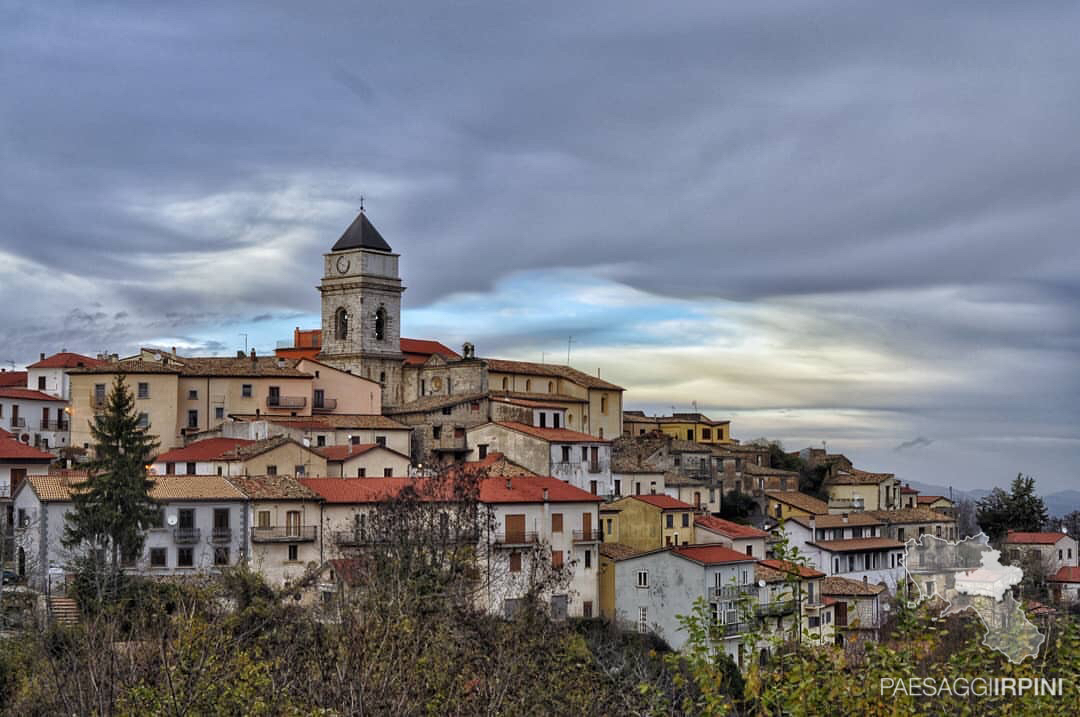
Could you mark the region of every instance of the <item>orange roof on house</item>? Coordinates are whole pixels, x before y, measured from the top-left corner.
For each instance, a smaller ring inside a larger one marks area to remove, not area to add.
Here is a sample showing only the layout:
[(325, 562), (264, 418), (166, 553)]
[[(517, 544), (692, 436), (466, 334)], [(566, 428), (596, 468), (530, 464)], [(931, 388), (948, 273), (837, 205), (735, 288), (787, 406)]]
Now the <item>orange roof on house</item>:
[(695, 510), (694, 506), (666, 495), (664, 494), (650, 494), (648, 495), (634, 495), (629, 497), (649, 504), (664, 510), (680, 509), (681, 510)]
[(400, 350), (405, 356), (404, 362), (408, 364), (417, 365), (425, 363), (430, 356), (436, 354), (448, 359), (455, 360), (462, 358), (459, 354), (438, 341), (404, 338), (403, 336), (400, 340)]
[(192, 443), (187, 446), (170, 450), (156, 457), (153, 462), (186, 462), (223, 460), (226, 453), (244, 445), (255, 443), (255, 441), (232, 438), (210, 438)]
[[(302, 484), (319, 494), (329, 503), (377, 503), (395, 498), (406, 487), (413, 486), (424, 499), (453, 500), (453, 485), (441, 485), (431, 479), (385, 478), (311, 478), (299, 479)], [(584, 503), (600, 503), (603, 499), (560, 480), (551, 477), (537, 476), (515, 476), (510, 478), (500, 477), (487, 477), (480, 481), (478, 494), (480, 502), (489, 504), (502, 503), (543, 503), (546, 497), (548, 502), (557, 503), (579, 502)]]
[(8, 463), (18, 463), (22, 462), (31, 463), (50, 463), (55, 458), (51, 454), (21, 442), (9, 434), (0, 436), (0, 461)]
[(773, 559), (759, 560), (759, 563), (773, 570), (793, 574), (797, 574), (802, 578), (814, 578), (825, 577), (825, 573), (815, 569), (785, 561)]
[(0, 387), (25, 387), (27, 383), (28, 372), (24, 371), (0, 371)]
[(364, 454), (376, 449), (381, 449), (409, 459), (409, 457), (397, 451), (378, 444), (373, 443), (371, 444), (351, 444), (343, 445), (325, 446), (313, 449), (324, 456), (329, 462), (343, 462)]
[(830, 552), (848, 552), (864, 550), (891, 549), (904, 549), (904, 543), (883, 537), (875, 537), (873, 538), (861, 538), (838, 540), (809, 542), (808, 545), (821, 548)]
[(499, 426), (537, 437), (552, 443), (611, 443), (606, 439), (601, 439), (591, 435), (563, 428), (554, 428), (538, 427), (512, 421), (493, 422)]
[(951, 503), (952, 501), (944, 496), (932, 495), (919, 495), (916, 500), (920, 504), (931, 504), (937, 501), (941, 500), (945, 500)]
[(1009, 531), (1004, 542), (1008, 544), (1031, 544), (1052, 545), (1068, 536), (1064, 533), (1056, 532), (1019, 532)]
[(712, 516), (697, 516), (694, 524), (705, 529), (734, 539), (743, 538), (767, 538), (769, 533), (750, 526), (736, 523)]
[(74, 368), (103, 365), (108, 362), (99, 359), (86, 356), (71, 352), (60, 352), (29, 365), (27, 368)]
[(1055, 582), (1059, 582), (1080, 583), (1080, 567), (1074, 566), (1063, 566), (1051, 577), (1047, 580)]
[(671, 549), (672, 554), (701, 564), (708, 565), (743, 562), (757, 563), (755, 558), (720, 545), (691, 545)]
[(8, 387), (0, 387), (0, 398), (20, 400), (44, 401), (57, 402), (64, 402), (64, 399), (33, 389)]

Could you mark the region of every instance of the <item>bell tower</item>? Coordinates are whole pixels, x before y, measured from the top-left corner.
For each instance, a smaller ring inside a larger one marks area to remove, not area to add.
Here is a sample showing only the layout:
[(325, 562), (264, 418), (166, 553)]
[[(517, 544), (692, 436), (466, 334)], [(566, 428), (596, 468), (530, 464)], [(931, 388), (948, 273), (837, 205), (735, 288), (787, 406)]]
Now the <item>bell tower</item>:
[(330, 365), (379, 382), (382, 386), (383, 406), (401, 404), (403, 356), (400, 349), (401, 295), (405, 289), (399, 276), (398, 257), (362, 210), (324, 258), (324, 275), (319, 287), (322, 303), (322, 347), (317, 359)]

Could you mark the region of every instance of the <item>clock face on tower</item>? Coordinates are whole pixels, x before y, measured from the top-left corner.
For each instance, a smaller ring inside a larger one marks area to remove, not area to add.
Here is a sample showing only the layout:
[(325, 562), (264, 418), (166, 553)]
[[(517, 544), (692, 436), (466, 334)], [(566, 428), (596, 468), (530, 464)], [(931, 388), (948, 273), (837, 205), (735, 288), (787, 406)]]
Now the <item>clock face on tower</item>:
[(339, 273), (343, 274), (347, 272), (349, 268), (350, 262), (349, 258), (345, 256), (339, 256), (336, 261), (336, 267)]

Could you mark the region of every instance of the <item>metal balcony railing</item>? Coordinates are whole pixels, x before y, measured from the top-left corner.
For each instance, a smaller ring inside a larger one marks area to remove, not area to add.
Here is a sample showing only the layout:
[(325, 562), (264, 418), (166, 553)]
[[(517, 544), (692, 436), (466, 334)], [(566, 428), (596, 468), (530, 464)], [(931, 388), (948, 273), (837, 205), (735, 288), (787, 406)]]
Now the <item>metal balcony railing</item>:
[(602, 542), (602, 533), (600, 529), (587, 530), (589, 531), (579, 530), (573, 530), (573, 542), (577, 543), (596, 542)]
[(732, 623), (715, 623), (711, 626), (711, 630), (714, 636), (719, 637), (727, 637), (744, 634), (750, 631), (751, 627), (750, 623), (746, 622), (736, 622)]
[(777, 601), (758, 603), (755, 607), (757, 614), (763, 616), (779, 616), (793, 613), (795, 609), (795, 600), (777, 600)]
[(40, 426), (40, 431), (50, 431), (65, 432), (69, 431), (69, 422), (65, 420), (42, 420)]
[(757, 585), (729, 585), (720, 587), (710, 587), (708, 591), (709, 601), (723, 600), (735, 600), (742, 597), (757, 597), (759, 589)]
[(527, 532), (505, 533), (498, 533), (493, 536), (492, 544), (496, 547), (502, 548), (515, 547), (528, 547), (538, 543), (538, 534), (534, 531), (525, 531)]
[(191, 544), (198, 543), (201, 538), (201, 530), (197, 528), (177, 528), (173, 530), (174, 536), (174, 542), (178, 544)]
[(10, 418), (10, 426), (13, 428), (25, 428), (26, 424), (25, 418), (17, 416)]
[(306, 397), (300, 396), (279, 396), (268, 395), (266, 402), (268, 407), (273, 408), (303, 408), (306, 404)]
[(232, 538), (232, 528), (215, 528), (212, 530), (211, 539), (213, 543), (221, 543), (230, 542)]
[(268, 527), (251, 527), (251, 542), (284, 542), (289, 543), (314, 541), (316, 537), (317, 526), (272, 526)]
[(313, 403), (313, 411), (318, 412), (327, 412), (335, 410), (337, 407), (337, 398), (324, 398), (320, 401), (316, 399)]

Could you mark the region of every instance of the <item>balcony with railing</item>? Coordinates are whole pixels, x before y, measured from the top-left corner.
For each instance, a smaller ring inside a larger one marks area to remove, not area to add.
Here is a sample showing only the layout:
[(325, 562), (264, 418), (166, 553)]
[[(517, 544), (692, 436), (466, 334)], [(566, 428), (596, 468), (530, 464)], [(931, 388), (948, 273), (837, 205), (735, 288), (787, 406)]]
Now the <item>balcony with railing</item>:
[(66, 432), (70, 430), (70, 425), (67, 420), (59, 419), (53, 419), (49, 420), (42, 420), (40, 424), (40, 431)]
[(731, 637), (744, 634), (750, 632), (752, 625), (747, 622), (731, 622), (727, 623), (714, 623), (711, 627), (711, 632), (714, 637)]
[(174, 540), (175, 544), (194, 544), (199, 542), (201, 538), (201, 530), (197, 528), (175, 528), (173, 532)]
[[(342, 531), (335, 531), (332, 536), (334, 543), (340, 547), (366, 547), (391, 544), (399, 542), (407, 542), (407, 538), (400, 536), (381, 534), (377, 535), (369, 530), (346, 530)], [(437, 542), (443, 545), (456, 544), (475, 544), (479, 539), (479, 531), (475, 529), (466, 529), (457, 532), (443, 531), (441, 535), (437, 537)]]
[(585, 543), (602, 542), (602, 531), (599, 529), (594, 529), (590, 530), (573, 530), (573, 543)]
[(12, 416), (9, 421), (10, 427), (15, 428), (25, 428), (26, 424), (25, 418), (20, 416)]
[(493, 547), (500, 548), (531, 547), (539, 542), (538, 532), (532, 531), (523, 532), (499, 533), (494, 535), (492, 541)]
[(571, 460), (573, 461), (553, 461), (551, 464), (552, 475), (557, 477), (562, 476), (573, 476), (587, 474), (600, 474), (609, 472), (610, 463), (606, 460), (601, 460), (593, 461), (589, 460), (581, 461)]
[(268, 408), (294, 409), (303, 408), (306, 404), (306, 397), (302, 396), (292, 396), (272, 395), (267, 395), (266, 404)]
[(760, 602), (755, 607), (756, 613), (761, 616), (780, 616), (794, 613), (796, 602), (792, 599), (786, 600), (776, 600), (769, 602)]
[(227, 543), (232, 541), (232, 528), (224, 528), (216, 527), (212, 529), (211, 537), (211, 541), (215, 543)]
[(759, 588), (755, 585), (727, 585), (719, 587), (710, 587), (708, 591), (709, 601), (725, 600), (735, 600), (745, 597), (757, 597), (759, 593)]
[[(438, 438), (434, 438), (432, 444), (432, 450), (438, 452), (462, 452), (468, 450), (467, 440), (465, 435), (456, 436), (451, 433), (450, 435), (442, 435)], [(446, 428), (442, 429), (445, 433)]]
[(268, 543), (279, 542), (286, 543), (311, 542), (316, 539), (317, 526), (293, 526), (279, 526), (257, 527), (251, 528), (251, 539), (253, 543)]
[(312, 410), (317, 413), (325, 413), (334, 411), (337, 407), (337, 398), (324, 398), (322, 399), (313, 401)]

